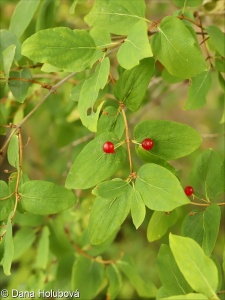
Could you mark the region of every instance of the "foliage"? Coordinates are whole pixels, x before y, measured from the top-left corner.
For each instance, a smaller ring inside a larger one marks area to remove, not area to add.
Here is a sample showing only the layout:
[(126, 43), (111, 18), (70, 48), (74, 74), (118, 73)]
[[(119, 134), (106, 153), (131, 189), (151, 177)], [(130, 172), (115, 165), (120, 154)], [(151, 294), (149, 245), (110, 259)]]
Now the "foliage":
[[(145, 299), (212, 300), (225, 299), (225, 251), (222, 243), (224, 215), (224, 172), (225, 162), (223, 157), (224, 115), (221, 111), (224, 105), (222, 98), (224, 90), (224, 35), (219, 19), (215, 21), (214, 15), (224, 8), (214, 1), (190, 0), (174, 0), (165, 4), (144, 0), (96, 0), (92, 2), (83, 0), (65, 1), (45, 0), (19, 0), (16, 5), (10, 2), (0, 5), (4, 9), (12, 8), (11, 17), (4, 18), (1, 31), (0, 60), (1, 73), (0, 131), (2, 144), (0, 151), (3, 169), (0, 182), (0, 276), (4, 279), (0, 289), (8, 288), (10, 297), (12, 289), (33, 293), (41, 299), (47, 298), (39, 291), (59, 291), (51, 297), (57, 299), (70, 297), (85, 299)], [(102, 148), (107, 141), (114, 145), (110, 154)], [(155, 93), (160, 99), (160, 114), (153, 102)], [(186, 195), (184, 189), (191, 184), (194, 194)], [(150, 149), (142, 146), (146, 138), (152, 142)], [(203, 133), (208, 127), (217, 133)]]

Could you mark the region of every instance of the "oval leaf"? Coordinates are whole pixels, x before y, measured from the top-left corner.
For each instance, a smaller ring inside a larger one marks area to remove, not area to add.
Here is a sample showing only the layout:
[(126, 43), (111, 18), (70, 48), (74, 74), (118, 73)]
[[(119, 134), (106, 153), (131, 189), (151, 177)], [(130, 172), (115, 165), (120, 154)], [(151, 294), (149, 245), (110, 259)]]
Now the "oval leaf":
[[(169, 16), (164, 18), (161, 22), (159, 28), (158, 26), (159, 33), (153, 36), (152, 41), (152, 49), (154, 54), (159, 61), (165, 66), (169, 73), (177, 77), (185, 79), (187, 78), (191, 78), (202, 72), (207, 71), (207, 66), (203, 56), (195, 44), (196, 42), (192, 35), (183, 22), (177, 18)], [(193, 65), (193, 61), (195, 62)]]
[(95, 245), (100, 244), (107, 240), (120, 226), (124, 221), (128, 214), (130, 210), (130, 196), (131, 188), (129, 184), (123, 194), (113, 199), (106, 199), (97, 197), (93, 206), (91, 210), (89, 224), (88, 226), (89, 230), (89, 235), (91, 244)]
[(73, 206), (77, 201), (76, 197), (73, 192), (68, 190), (61, 186), (59, 186), (49, 182), (36, 180), (32, 180), (34, 181), (29, 181), (23, 184), (21, 190), (21, 204), (25, 211), (35, 214), (43, 215), (54, 214), (60, 212)]
[(135, 183), (135, 187), (141, 195), (144, 202), (145, 202), (146, 206), (153, 210), (162, 211), (170, 211), (177, 207), (190, 203), (187, 197), (186, 197), (178, 179), (168, 170), (160, 166), (153, 164), (144, 164), (139, 170), (137, 174), (137, 178)]
[(48, 63), (55, 67), (65, 69), (71, 71), (81, 71), (88, 67), (95, 52), (96, 47), (94, 41), (86, 31), (78, 30), (72, 30), (68, 28), (63, 27), (42, 30), (36, 33), (24, 41), (22, 48), (22, 54), (27, 57), (34, 61), (38, 61), (42, 63)]
[(148, 225), (147, 232), (147, 237), (149, 242), (152, 242), (161, 238), (166, 233), (169, 228), (170, 227), (176, 223), (178, 216), (177, 217), (177, 213), (174, 209), (174, 211), (167, 213), (163, 212), (155, 211), (151, 217), (150, 221)]
[(201, 246), (204, 251), (206, 255), (210, 256), (212, 251), (214, 248), (217, 238), (219, 230), (221, 215), (221, 210), (216, 204), (208, 206), (204, 211), (195, 211), (192, 215), (187, 215), (183, 222), (182, 227), (182, 231), (184, 235), (193, 239)]
[(133, 186), (131, 197), (131, 214), (133, 222), (134, 226), (135, 224), (136, 229), (142, 224), (145, 218), (146, 210), (145, 204), (139, 192)]
[(196, 292), (201, 293), (207, 296), (208, 298), (217, 299), (216, 291), (218, 284), (218, 273), (217, 268), (213, 261), (206, 256), (203, 251), (199, 244), (190, 238), (178, 236), (170, 234), (170, 247), (179, 268), (182, 273), (187, 281), (190, 285)]
[(111, 181), (109, 181), (103, 182), (96, 186), (92, 191), (93, 194), (100, 197), (107, 199), (109, 199), (114, 198), (120, 196), (126, 189), (127, 184), (128, 186), (128, 182), (122, 180), (118, 178), (119, 179), (114, 179)]
[(151, 121), (145, 121), (140, 123), (135, 127), (134, 132), (135, 139), (140, 143), (146, 138), (152, 139), (154, 143), (154, 147), (150, 150), (152, 154), (154, 154), (162, 158), (167, 160), (176, 159), (187, 155), (191, 153), (198, 148), (202, 140), (198, 132), (192, 128), (184, 124), (169, 121), (161, 120), (155, 120)]
[(115, 144), (118, 139), (113, 133), (103, 133), (87, 144), (83, 149), (75, 160), (70, 170), (66, 180), (66, 187), (70, 189), (86, 189), (92, 187), (102, 181), (108, 178), (117, 172), (121, 168), (125, 161), (126, 157), (126, 152), (125, 148), (121, 147), (115, 149), (115, 153), (111, 154), (104, 153), (102, 149), (103, 145), (106, 141), (110, 141)]

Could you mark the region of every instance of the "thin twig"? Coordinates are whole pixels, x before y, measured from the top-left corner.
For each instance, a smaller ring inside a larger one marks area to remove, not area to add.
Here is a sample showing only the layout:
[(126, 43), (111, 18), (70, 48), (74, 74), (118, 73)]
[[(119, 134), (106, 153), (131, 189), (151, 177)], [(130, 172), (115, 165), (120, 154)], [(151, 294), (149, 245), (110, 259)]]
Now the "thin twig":
[[(193, 202), (190, 201), (189, 203), (196, 206), (209, 206), (213, 204), (211, 203), (203, 203), (205, 204)], [(218, 206), (222, 206), (225, 205), (225, 202), (220, 202), (222, 203), (214, 203), (217, 204)]]
[(134, 173), (133, 172), (132, 162), (130, 146), (130, 141), (131, 143), (129, 136), (129, 129), (127, 120), (123, 105), (123, 103), (121, 103), (120, 106), (121, 111), (124, 121), (125, 128), (126, 140), (127, 147), (128, 151), (128, 155), (130, 167), (130, 174)]
[(18, 129), (19, 128), (26, 122), (29, 117), (35, 113), (37, 109), (41, 106), (52, 93), (55, 93), (56, 89), (62, 85), (65, 82), (76, 74), (76, 72), (73, 72), (64, 78), (56, 84), (54, 86), (53, 85), (49, 91), (42, 99), (34, 108), (34, 109), (30, 111), (30, 112), (20, 123), (16, 125), (14, 129), (11, 133), (6, 141), (0, 150), (0, 153), (4, 152), (3, 151), (7, 146), (11, 138)]

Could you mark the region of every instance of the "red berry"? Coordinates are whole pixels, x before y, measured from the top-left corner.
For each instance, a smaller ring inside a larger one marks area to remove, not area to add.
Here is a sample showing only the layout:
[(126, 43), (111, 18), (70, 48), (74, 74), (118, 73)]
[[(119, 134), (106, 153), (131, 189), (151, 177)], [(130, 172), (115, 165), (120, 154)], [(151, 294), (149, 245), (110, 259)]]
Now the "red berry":
[(184, 190), (186, 195), (189, 196), (191, 196), (194, 192), (194, 190), (192, 186), (186, 186)]
[(154, 144), (153, 140), (148, 138), (147, 138), (143, 140), (142, 143), (142, 147), (146, 150), (151, 150), (153, 148)]
[(112, 142), (108, 141), (104, 143), (103, 146), (103, 150), (104, 152), (109, 154), (114, 153), (115, 153), (114, 146), (114, 144)]

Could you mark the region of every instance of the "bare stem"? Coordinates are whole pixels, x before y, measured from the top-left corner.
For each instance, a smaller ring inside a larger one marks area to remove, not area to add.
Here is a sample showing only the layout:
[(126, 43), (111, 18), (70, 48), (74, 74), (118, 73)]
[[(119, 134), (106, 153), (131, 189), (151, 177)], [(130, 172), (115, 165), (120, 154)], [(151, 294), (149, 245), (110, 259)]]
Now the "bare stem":
[(129, 161), (130, 167), (130, 174), (134, 173), (133, 172), (132, 161), (131, 155), (130, 144), (131, 141), (129, 137), (129, 129), (127, 120), (123, 105), (122, 103), (120, 106), (124, 121), (125, 129), (126, 137), (126, 141), (128, 152)]
[[(203, 203), (190, 202), (190, 204), (197, 206), (209, 206), (213, 204), (211, 203), (207, 203), (201, 204)], [(222, 203), (214, 203), (217, 204), (219, 206), (221, 206), (225, 205), (225, 202), (220, 202)]]

